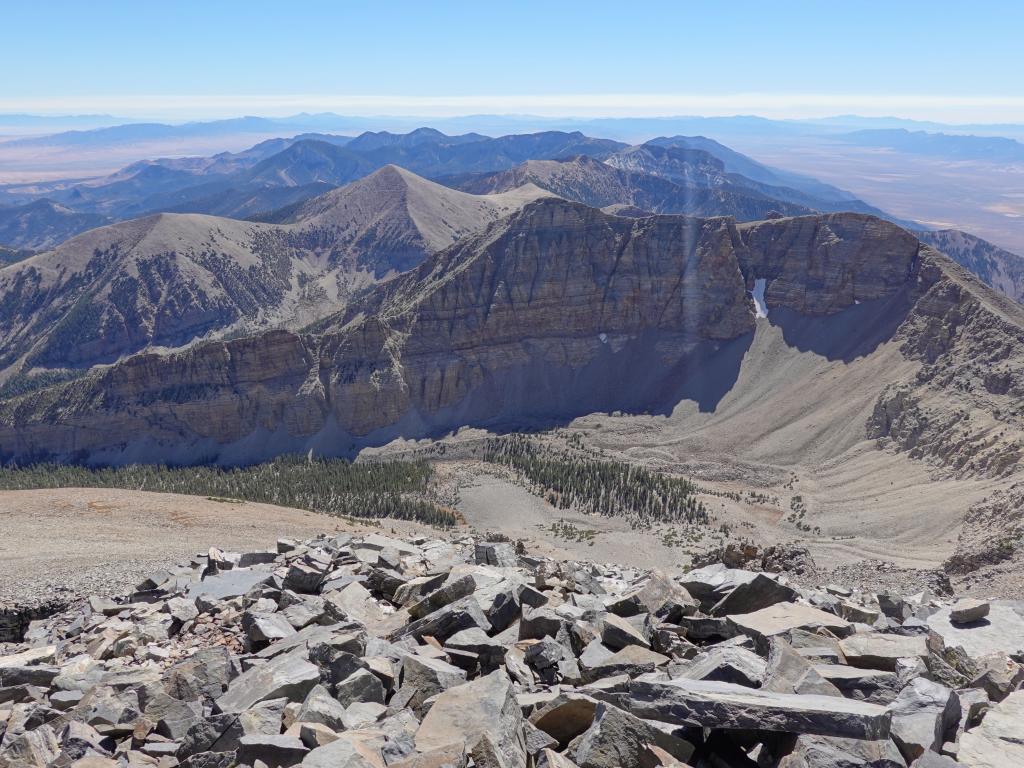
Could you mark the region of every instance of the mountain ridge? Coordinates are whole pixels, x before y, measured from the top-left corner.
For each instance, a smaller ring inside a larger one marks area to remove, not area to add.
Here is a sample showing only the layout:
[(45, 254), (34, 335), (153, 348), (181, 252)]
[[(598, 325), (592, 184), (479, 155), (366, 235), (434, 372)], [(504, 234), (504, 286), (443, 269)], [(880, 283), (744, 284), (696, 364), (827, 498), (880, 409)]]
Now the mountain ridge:
[(536, 188), (492, 197), (473, 196), (443, 187), (390, 167), (310, 202), (306, 211), (290, 223), (271, 225), (197, 214), (162, 213), (86, 232), (49, 251), (0, 270), (3, 367), (25, 362), (29, 368), (77, 367), (108, 362), (148, 346), (179, 346), (210, 333), (253, 331), (262, 326), (305, 324), (343, 305), (353, 291), (412, 267), (428, 255), (532, 199), (547, 194)]
[[(835, 353), (858, 365), (880, 349), (901, 351), (907, 371), (921, 367), (925, 375), (878, 383), (863, 407), (883, 414), (862, 428), (861, 440), (871, 439), (936, 462), (953, 472), (1000, 476), (1014, 465), (1020, 426), (1015, 419), (1008, 434), (995, 440), (990, 426), (999, 401), (1021, 397), (1018, 385), (991, 380), (970, 401), (971, 421), (985, 427), (958, 452), (950, 448), (948, 428), (921, 418), (925, 408), (941, 399), (948, 414), (957, 400), (942, 384), (951, 375), (968, 376), (961, 353), (987, 335), (992, 365), (1009, 372), (1018, 369), (1020, 354), (996, 341), (1022, 334), (1024, 309), (990, 291), (965, 271), (896, 226), (861, 214), (816, 215), (737, 225), (729, 220), (660, 216), (632, 219), (609, 216), (589, 207), (553, 198), (539, 200), (430, 258), (412, 272), (375, 290), (314, 335), (280, 331), (228, 342), (209, 342), (173, 355), (144, 353), (75, 381), (6, 402), (0, 414), (0, 447), (7, 458), (45, 452), (96, 460), (254, 460), (264, 450), (338, 453), (398, 437), (427, 436), (464, 424), (522, 423), (581, 415), (592, 410), (672, 408), (678, 398), (694, 400), (710, 415), (734, 378), (757, 324), (750, 289), (763, 278), (770, 322), (827, 327), (843, 318), (882, 312), (879, 341)], [(823, 342), (796, 337), (788, 343), (814, 350)], [(978, 458), (973, 466), (960, 462), (969, 446)], [(719, 369), (719, 385), (696, 374)], [(90, 437), (66, 444), (73, 431)], [(133, 423), (148, 412), (145, 431)]]

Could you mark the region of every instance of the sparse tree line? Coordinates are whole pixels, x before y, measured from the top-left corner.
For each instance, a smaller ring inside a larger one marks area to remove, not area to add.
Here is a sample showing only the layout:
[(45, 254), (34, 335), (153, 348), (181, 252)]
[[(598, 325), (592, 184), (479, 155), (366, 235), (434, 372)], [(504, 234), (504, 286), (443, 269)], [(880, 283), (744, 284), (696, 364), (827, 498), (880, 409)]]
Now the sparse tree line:
[(703, 524), (708, 523), (708, 513), (704, 504), (697, 499), (698, 487), (689, 480), (656, 473), (641, 467), (623, 462), (585, 458), (546, 448), (525, 436), (516, 435), (485, 440), (481, 457), (485, 461), (510, 467), (520, 472), (533, 486), (535, 490), (555, 507), (563, 509), (573, 508), (590, 514), (630, 517), (637, 526), (648, 526), (656, 522)]
[(113, 468), (94, 468), (72, 465), (44, 464), (0, 470), (0, 490), (14, 490), (69, 487), (109, 488), (186, 494), (288, 506), (327, 514), (360, 518), (391, 518), (418, 521), (447, 528), (457, 522), (453, 513), (424, 498), (432, 475), (431, 466), (425, 461), (364, 462), (358, 463), (332, 459), (311, 459), (289, 456), (265, 463), (240, 468), (200, 467), (171, 467), (160, 465), (131, 465)]

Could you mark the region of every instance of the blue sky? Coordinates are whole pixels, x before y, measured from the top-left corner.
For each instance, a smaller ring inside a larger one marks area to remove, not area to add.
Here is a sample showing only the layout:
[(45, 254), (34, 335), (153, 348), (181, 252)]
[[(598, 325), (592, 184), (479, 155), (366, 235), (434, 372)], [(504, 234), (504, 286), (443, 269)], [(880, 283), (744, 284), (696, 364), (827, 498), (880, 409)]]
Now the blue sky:
[(0, 112), (93, 112), (187, 118), (329, 110), (352, 114), (461, 114), (485, 112), (567, 115), (756, 113), (778, 118), (845, 113), (884, 114), (945, 120), (1024, 121), (1024, 2), (893, 1), (844, 3), (785, 0), (754, 2), (403, 2), (250, 2), (178, 0), (173, 2), (5, 2)]

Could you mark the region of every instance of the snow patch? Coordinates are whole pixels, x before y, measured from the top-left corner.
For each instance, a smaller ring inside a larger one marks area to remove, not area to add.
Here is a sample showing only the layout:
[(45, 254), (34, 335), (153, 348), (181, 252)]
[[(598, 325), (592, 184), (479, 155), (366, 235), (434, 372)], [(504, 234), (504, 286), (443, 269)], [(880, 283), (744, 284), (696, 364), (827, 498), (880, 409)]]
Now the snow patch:
[(768, 312), (764, 297), (766, 286), (766, 279), (757, 279), (751, 293), (755, 304), (755, 312), (757, 318), (767, 318)]

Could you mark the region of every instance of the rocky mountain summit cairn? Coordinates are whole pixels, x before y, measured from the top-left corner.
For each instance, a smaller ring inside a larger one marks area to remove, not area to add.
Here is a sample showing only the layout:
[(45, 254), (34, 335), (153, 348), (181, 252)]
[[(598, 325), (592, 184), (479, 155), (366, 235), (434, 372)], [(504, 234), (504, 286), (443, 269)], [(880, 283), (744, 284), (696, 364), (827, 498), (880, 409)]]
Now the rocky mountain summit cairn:
[(798, 588), (781, 575), (712, 564), (680, 575), (584, 562), (557, 562), (524, 554), (507, 542), (418, 538), (403, 541), (376, 534), (279, 541), (276, 552), (230, 553), (215, 548), (179, 567), (153, 574), (122, 600), (92, 598), (29, 625), (20, 643), (0, 645), (0, 764), (1, 768), (138, 766), (207, 768), (303, 766), (355, 768), (700, 766), (802, 768), (821, 766), (1024, 766), (1023, 604), (1003, 601), (984, 610), (971, 604), (972, 623), (950, 620), (967, 606), (942, 605), (933, 595), (877, 596), (835, 585), (820, 589)]

